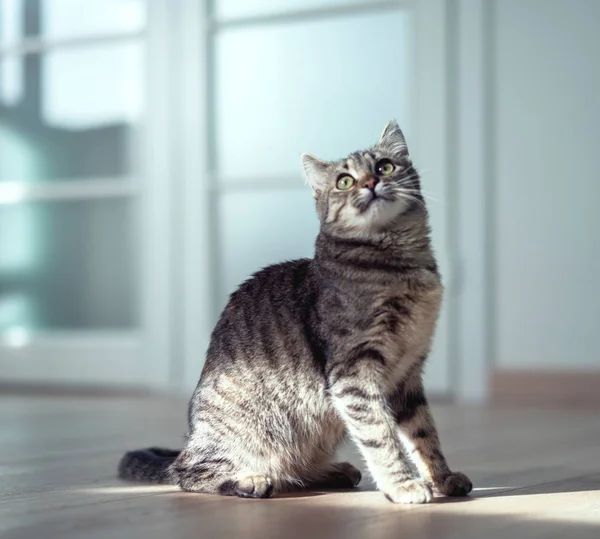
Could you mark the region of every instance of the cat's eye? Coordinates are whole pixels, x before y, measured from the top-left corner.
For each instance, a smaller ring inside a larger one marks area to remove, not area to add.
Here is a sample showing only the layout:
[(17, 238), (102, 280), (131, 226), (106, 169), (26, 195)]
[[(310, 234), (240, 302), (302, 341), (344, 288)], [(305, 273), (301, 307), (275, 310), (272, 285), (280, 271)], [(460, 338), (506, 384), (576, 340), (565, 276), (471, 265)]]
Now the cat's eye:
[(348, 175), (343, 175), (339, 177), (337, 181), (336, 186), (338, 190), (347, 190), (351, 188), (354, 184), (355, 180), (352, 176)]
[(395, 168), (393, 164), (388, 160), (384, 159), (385, 160), (381, 160), (377, 163), (376, 170), (376, 171), (379, 175), (386, 176), (392, 173), (393, 172)]

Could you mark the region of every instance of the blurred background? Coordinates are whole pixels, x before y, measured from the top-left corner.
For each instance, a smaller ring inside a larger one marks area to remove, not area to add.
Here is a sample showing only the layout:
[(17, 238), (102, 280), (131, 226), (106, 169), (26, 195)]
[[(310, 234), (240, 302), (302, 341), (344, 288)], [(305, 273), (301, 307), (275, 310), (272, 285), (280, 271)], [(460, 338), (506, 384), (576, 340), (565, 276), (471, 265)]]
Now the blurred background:
[(399, 120), (428, 194), (436, 247), (446, 283), (446, 303), (425, 381), (433, 394), (464, 400), (600, 400), (600, 359), (597, 342), (600, 326), (600, 32), (600, 1), (587, 0), (0, 0), (0, 387), (117, 388), (188, 393), (198, 379), (211, 329), (230, 292), (245, 278), (266, 264), (311, 255), (318, 226), (310, 191), (304, 184), (298, 156), (305, 150), (327, 160), (375, 143), (388, 119)]

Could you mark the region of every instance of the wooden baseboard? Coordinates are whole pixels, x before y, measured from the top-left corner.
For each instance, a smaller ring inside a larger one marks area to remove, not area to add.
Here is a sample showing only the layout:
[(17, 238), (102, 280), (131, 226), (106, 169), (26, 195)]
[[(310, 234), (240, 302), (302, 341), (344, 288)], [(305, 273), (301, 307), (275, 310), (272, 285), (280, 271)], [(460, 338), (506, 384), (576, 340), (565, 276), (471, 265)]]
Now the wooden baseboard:
[(502, 403), (553, 405), (588, 406), (600, 407), (600, 371), (580, 372), (536, 371), (504, 370), (493, 370), (491, 378), (491, 387), (492, 401)]

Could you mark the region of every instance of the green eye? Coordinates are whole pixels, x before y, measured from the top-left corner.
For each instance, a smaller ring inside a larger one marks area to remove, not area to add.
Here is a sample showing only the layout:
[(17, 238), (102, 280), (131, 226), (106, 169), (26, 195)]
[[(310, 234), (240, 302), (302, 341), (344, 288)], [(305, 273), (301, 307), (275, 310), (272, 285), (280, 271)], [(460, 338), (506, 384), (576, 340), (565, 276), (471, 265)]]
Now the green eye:
[(337, 181), (336, 185), (338, 190), (348, 190), (354, 185), (355, 181), (353, 177), (349, 175), (342, 175)]
[(394, 166), (389, 160), (382, 160), (377, 163), (377, 165), (376, 170), (379, 175), (387, 176), (393, 172), (395, 167)]

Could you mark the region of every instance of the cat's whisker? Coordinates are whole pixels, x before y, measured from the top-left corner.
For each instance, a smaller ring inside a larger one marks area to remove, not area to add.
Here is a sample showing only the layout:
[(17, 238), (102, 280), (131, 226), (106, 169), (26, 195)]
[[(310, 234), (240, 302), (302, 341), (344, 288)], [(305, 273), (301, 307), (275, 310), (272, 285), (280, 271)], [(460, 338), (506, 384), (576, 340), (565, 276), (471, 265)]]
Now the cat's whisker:
[(445, 204), (441, 200), (431, 193), (426, 191), (415, 189), (406, 189), (404, 188), (399, 190), (399, 192), (411, 194), (419, 194), (425, 199), (432, 202), (437, 203)]
[(420, 189), (416, 188), (404, 187), (400, 186), (396, 186), (391, 190), (395, 193), (401, 193), (403, 192), (408, 193), (412, 193), (421, 194), (422, 192)]
[(426, 168), (422, 169), (420, 168), (417, 170), (414, 165), (415, 164), (411, 164), (410, 166), (405, 169), (405, 171), (409, 171), (412, 170), (418, 174), (422, 175), (423, 174), (431, 171), (431, 169)]
[(423, 207), (425, 207), (425, 206), (424, 202), (420, 199), (410, 194), (404, 193), (399, 193), (400, 197), (417, 203)]
[(415, 172), (406, 176), (401, 177), (398, 181), (398, 182), (407, 181), (411, 179), (413, 179), (420, 176), (421, 175), (417, 172)]
[(441, 204), (442, 206), (446, 206), (446, 203), (440, 200), (435, 198), (431, 198), (431, 197), (427, 195), (423, 195), (423, 198), (429, 202), (433, 204)]
[(419, 174), (414, 174), (409, 176), (401, 178), (402, 179), (395, 181), (396, 185), (400, 185), (412, 182), (414, 180), (420, 178)]

